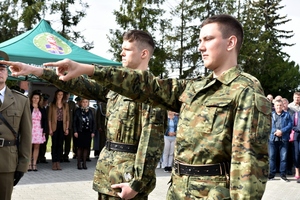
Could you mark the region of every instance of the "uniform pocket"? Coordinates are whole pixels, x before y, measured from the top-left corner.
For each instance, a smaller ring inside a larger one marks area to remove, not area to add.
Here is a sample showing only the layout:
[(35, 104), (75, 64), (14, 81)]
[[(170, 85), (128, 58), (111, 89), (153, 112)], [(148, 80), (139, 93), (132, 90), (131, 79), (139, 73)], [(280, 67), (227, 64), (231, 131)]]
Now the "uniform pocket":
[[(195, 197), (199, 198), (216, 199), (222, 199), (225, 197), (228, 197), (229, 193), (229, 191), (226, 187), (227, 181), (226, 183), (226, 178), (222, 176), (215, 176), (207, 177), (209, 176), (203, 177), (193, 177), (191, 176), (189, 181), (188, 184), (188, 189), (191, 194)], [(224, 197), (223, 198), (219, 198), (222, 197)], [(213, 197), (215, 198), (210, 198)]]
[(252, 126), (255, 130), (253, 131), (254, 135), (250, 136), (252, 140), (260, 142), (261, 141), (268, 140), (271, 128), (271, 114), (272, 110), (271, 108), (271, 104), (265, 97), (260, 94), (255, 93), (255, 104), (253, 120), (253, 124)]
[(114, 166), (109, 172), (110, 183), (114, 184), (126, 182), (130, 182), (134, 177), (134, 162), (130, 161), (125, 161), (127, 162), (124, 162)]
[(22, 113), (21, 111), (15, 110), (7, 110), (6, 114), (7, 116), (7, 120), (9, 124), (15, 128), (19, 126), (17, 125), (19, 125)]
[(211, 132), (216, 133), (216, 134), (222, 132), (227, 125), (229, 115), (229, 111), (232, 99), (210, 99), (210, 100), (204, 103), (205, 108), (203, 109), (206, 109), (206, 116), (211, 119), (209, 119), (208, 122), (210, 122)]

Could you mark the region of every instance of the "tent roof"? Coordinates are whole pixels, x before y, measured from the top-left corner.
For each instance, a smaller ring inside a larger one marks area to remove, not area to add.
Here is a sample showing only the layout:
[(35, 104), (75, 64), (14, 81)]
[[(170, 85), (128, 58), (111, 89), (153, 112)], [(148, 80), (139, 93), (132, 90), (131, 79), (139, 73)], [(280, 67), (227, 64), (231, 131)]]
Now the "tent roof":
[(85, 50), (77, 46), (63, 37), (51, 28), (51, 27), (45, 20), (41, 20), (39, 24), (34, 28), (16, 37), (6, 41), (0, 44), (0, 49), (8, 54), (9, 60), (14, 61), (18, 61), (26, 63), (31, 64), (41, 65), (46, 62), (51, 62), (61, 60), (65, 58), (68, 58), (75, 61), (89, 64), (94, 63), (106, 66), (120, 66), (121, 63), (112, 61), (96, 55)]

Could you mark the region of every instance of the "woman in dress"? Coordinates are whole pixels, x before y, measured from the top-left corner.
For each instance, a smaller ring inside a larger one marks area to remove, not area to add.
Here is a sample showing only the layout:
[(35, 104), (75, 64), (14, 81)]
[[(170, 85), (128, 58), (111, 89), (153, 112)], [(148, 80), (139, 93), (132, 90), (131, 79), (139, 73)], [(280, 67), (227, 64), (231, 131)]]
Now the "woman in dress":
[(52, 145), (51, 149), (52, 159), (52, 170), (61, 170), (60, 161), (63, 150), (63, 143), (64, 135), (67, 135), (69, 132), (69, 108), (67, 103), (63, 101), (64, 97), (64, 92), (61, 90), (56, 90), (53, 101), (49, 106), (48, 116), (49, 130), (49, 134), (52, 138)]
[(31, 163), (29, 166), (28, 171), (38, 171), (36, 164), (37, 164), (37, 159), (38, 157), (40, 144), (44, 143), (45, 141), (45, 132), (43, 131), (45, 127), (47, 122), (46, 119), (46, 114), (44, 108), (43, 110), (40, 104), (42, 99), (42, 95), (40, 91), (33, 91), (33, 92), (30, 98), (31, 103), (30, 107), (32, 115), (32, 152)]
[[(75, 113), (73, 124), (74, 132), (74, 137), (77, 138), (77, 167), (79, 170), (83, 168), (83, 169), (87, 169), (86, 162), (91, 144), (91, 140), (93, 136), (94, 138), (95, 128), (95, 121), (94, 116), (91, 110), (88, 106), (89, 106), (89, 100), (87, 99), (81, 99), (80, 104), (81, 107), (76, 110)], [(82, 164), (81, 166), (81, 162), (82, 160)]]

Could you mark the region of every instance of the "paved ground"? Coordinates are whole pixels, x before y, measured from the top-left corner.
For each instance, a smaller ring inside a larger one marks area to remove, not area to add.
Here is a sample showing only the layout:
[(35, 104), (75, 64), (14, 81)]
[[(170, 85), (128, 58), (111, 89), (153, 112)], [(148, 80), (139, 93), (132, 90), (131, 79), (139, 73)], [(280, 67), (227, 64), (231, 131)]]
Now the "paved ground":
[[(71, 163), (62, 163), (61, 166), (63, 170), (59, 171), (55, 171), (51, 170), (51, 166), (50, 159), (48, 164), (38, 164), (38, 172), (30, 172), (26, 173), (17, 186), (15, 186), (12, 197), (12, 200), (93, 200), (97, 200), (97, 193), (92, 188), (92, 179), (96, 163), (96, 159), (92, 157), (92, 161), (87, 163), (88, 169), (86, 170), (78, 170), (76, 164), (76, 160), (71, 159)], [(297, 184), (294, 178), (290, 176), (291, 182), (286, 183), (280, 180), (279, 177), (267, 183), (267, 188), (264, 195), (263, 200), (300, 200), (300, 184)], [(161, 169), (156, 169), (157, 177), (157, 185), (154, 191), (150, 195), (149, 200), (164, 200), (166, 195), (167, 189), (168, 188), (167, 184), (170, 178), (170, 173), (166, 173)]]

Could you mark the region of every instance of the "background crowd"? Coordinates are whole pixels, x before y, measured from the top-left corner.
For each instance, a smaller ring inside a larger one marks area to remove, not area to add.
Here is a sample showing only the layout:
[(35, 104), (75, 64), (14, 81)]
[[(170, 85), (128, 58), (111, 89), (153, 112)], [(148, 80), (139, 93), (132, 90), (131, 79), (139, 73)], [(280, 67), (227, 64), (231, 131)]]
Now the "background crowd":
[(300, 178), (299, 169), (300, 165), (299, 158), (300, 147), (299, 143), (300, 139), (300, 124), (299, 120), (300, 108), (300, 92), (295, 92), (293, 96), (293, 100), (290, 104), (287, 99), (280, 96), (273, 97), (270, 93), (267, 97), (272, 104), (272, 128), (269, 139), (269, 153), (270, 165), (269, 180), (274, 179), (276, 173), (280, 173), (281, 179), (287, 182), (290, 182), (285, 175), (295, 175), (295, 179), (297, 179), (297, 183), (300, 183)]
[[(89, 100), (79, 97), (75, 97), (76, 104), (70, 97), (70, 93), (57, 89), (53, 95), (53, 101), (49, 102), (50, 95), (42, 92), (41, 90), (34, 90), (30, 95), (30, 104), (32, 116), (32, 152), (31, 161), (28, 167), (28, 171), (38, 172), (37, 163), (48, 163), (45, 156), (47, 149), (49, 134), (51, 139), (52, 170), (60, 170), (62, 169), (60, 165), (61, 162), (70, 162), (70, 152), (73, 151), (73, 159), (77, 159), (77, 169), (87, 169), (86, 161), (90, 161), (90, 153), (92, 148), (94, 151), (94, 156), (97, 158), (106, 141), (105, 130), (105, 116), (106, 104), (102, 102), (98, 102), (94, 107), (89, 107)], [(21, 92), (19, 89), (15, 88)]]

